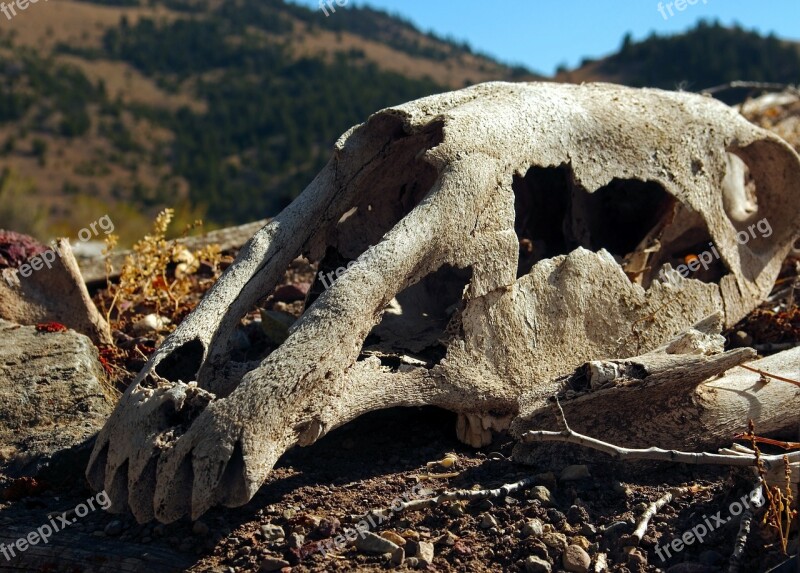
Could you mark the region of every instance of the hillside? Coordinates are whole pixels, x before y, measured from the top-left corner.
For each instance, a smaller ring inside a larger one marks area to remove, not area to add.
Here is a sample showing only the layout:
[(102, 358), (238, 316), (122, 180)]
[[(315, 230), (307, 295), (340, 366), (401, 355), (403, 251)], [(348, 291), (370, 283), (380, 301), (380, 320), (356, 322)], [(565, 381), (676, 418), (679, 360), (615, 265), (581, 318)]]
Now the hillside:
[(599, 60), (584, 60), (583, 64), (574, 70), (560, 70), (555, 79), (564, 82), (611, 81), (637, 87), (645, 86), (696, 91), (736, 80), (793, 84), (800, 83), (800, 43), (785, 41), (772, 36), (764, 37), (740, 27), (727, 28), (717, 23), (700, 22), (696, 27), (685, 34), (670, 36), (651, 35), (643, 42), (633, 42), (629, 33), (623, 40), (618, 52)]
[[(275, 214), (302, 190), (328, 158), (333, 141), (345, 130), (381, 108), (426, 95), (489, 80), (542, 80), (526, 69), (508, 67), (472, 51), (468, 45), (426, 34), (399, 18), (366, 8), (340, 8), (334, 18), (279, 0), (63, 0), (29, 6), (0, 37), (0, 225), (47, 238), (57, 234), (71, 235), (100, 213), (110, 213), (123, 240), (138, 237), (145, 222), (164, 206), (175, 206), (179, 223), (201, 217), (212, 225), (240, 223)], [(627, 39), (618, 54), (557, 75), (557, 81), (595, 80), (696, 89), (734, 78), (794, 82), (800, 75), (800, 54), (797, 45), (704, 23), (687, 34), (669, 38), (652, 37), (638, 44)]]
[(66, 0), (34, 6), (17, 16), (0, 41), (0, 152), (3, 164), (0, 227), (10, 226), (39, 235), (74, 232), (95, 212), (111, 212), (124, 238), (139, 235), (142, 222), (163, 206), (174, 205), (185, 222), (201, 216), (215, 225), (250, 220), (256, 215), (274, 214), (297, 194), (327, 160), (332, 143), (346, 129), (380, 108), (437, 92), (492, 79), (535, 79), (527, 70), (513, 69), (471, 52), (469, 47), (421, 33), (408, 23), (370, 9), (350, 9), (335, 19), (277, 0), (199, 2), (176, 0), (141, 3), (123, 0), (90, 3)]

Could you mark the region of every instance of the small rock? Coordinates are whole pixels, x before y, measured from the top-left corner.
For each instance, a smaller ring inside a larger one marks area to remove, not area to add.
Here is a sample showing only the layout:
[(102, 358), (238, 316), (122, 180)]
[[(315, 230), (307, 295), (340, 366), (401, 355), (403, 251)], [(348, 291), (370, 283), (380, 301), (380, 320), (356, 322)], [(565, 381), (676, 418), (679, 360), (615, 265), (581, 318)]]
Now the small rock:
[(294, 532), (289, 534), (287, 541), (287, 544), (290, 549), (296, 549), (302, 547), (305, 542), (305, 537), (302, 535)]
[(203, 537), (209, 533), (209, 527), (204, 522), (200, 521), (196, 521), (193, 525), (192, 531), (195, 535)]
[(380, 554), (389, 553), (393, 555), (400, 547), (393, 542), (366, 530), (363, 535), (360, 535), (356, 538), (355, 545), (359, 551), (370, 554)]
[(569, 545), (563, 555), (562, 558), (563, 567), (568, 571), (575, 573), (588, 573), (591, 562), (590, 556), (580, 547), (576, 545)]
[(325, 538), (334, 536), (341, 528), (341, 522), (336, 518), (324, 518), (320, 520), (320, 521), (316, 529), (316, 531), (320, 536)]
[(544, 533), (543, 529), (543, 525), (541, 520), (535, 518), (533, 519), (527, 520), (520, 530), (522, 537), (536, 536), (540, 536)]
[(552, 568), (549, 562), (537, 556), (529, 556), (524, 562), (525, 573), (551, 573)]
[(434, 546), (431, 542), (420, 541), (417, 545), (417, 550), (415, 556), (418, 559), (421, 566), (426, 567), (432, 564), (434, 556)]
[(154, 332), (158, 332), (169, 326), (171, 321), (168, 318), (152, 313), (145, 316), (141, 319), (133, 323), (132, 328), (133, 332), (138, 335), (145, 335)]
[(495, 518), (491, 514), (485, 513), (482, 517), (480, 524), (480, 528), (484, 529), (497, 528), (498, 524)]
[(380, 533), (380, 536), (392, 542), (401, 547), (406, 545), (406, 540), (400, 535), (393, 531), (385, 531)]
[(388, 555), (392, 564), (396, 566), (402, 566), (405, 560), (405, 551), (403, 547), (398, 547), (398, 549)]
[(554, 508), (547, 509), (547, 516), (549, 520), (553, 525), (555, 527), (560, 530), (563, 529), (567, 521), (566, 515), (560, 511)]
[(494, 506), (494, 505), (491, 500), (485, 499), (480, 501), (474, 506), (480, 511), (487, 511), (491, 510)]
[(647, 566), (648, 562), (646, 556), (641, 549), (633, 547), (630, 551), (626, 551), (628, 552), (627, 559), (628, 564), (632, 569), (637, 570), (641, 567), (643, 568)]
[(580, 524), (587, 523), (589, 520), (589, 515), (586, 509), (583, 507), (575, 505), (572, 505), (569, 509), (567, 513), (567, 519), (570, 523), (575, 525)]
[(105, 535), (112, 537), (116, 537), (121, 535), (123, 530), (123, 525), (122, 521), (118, 520), (113, 520), (106, 525), (104, 529)]
[(544, 486), (534, 486), (528, 493), (528, 498), (533, 500), (537, 500), (541, 502), (544, 506), (555, 506), (556, 504), (553, 499), (550, 490)]
[(565, 467), (560, 474), (560, 481), (574, 481), (591, 477), (588, 466), (582, 464), (580, 465), (573, 465)]
[(410, 557), (405, 560), (405, 564), (410, 568), (414, 569), (418, 568), (419, 564), (419, 560), (414, 557)]
[(447, 507), (446, 512), (449, 516), (454, 517), (459, 517), (465, 515), (465, 509), (463, 503), (459, 502), (455, 502)]
[(291, 303), (297, 301), (304, 300), (309, 289), (310, 285), (307, 283), (297, 283), (293, 284), (280, 285), (273, 293), (273, 300), (281, 302)]
[(282, 527), (276, 525), (270, 524), (266, 524), (261, 526), (261, 532), (267, 542), (274, 543), (280, 540), (285, 538), (285, 533)]
[(583, 549), (588, 551), (591, 545), (590, 541), (586, 538), (580, 535), (579, 535), (572, 538), (571, 543), (579, 546)]
[(159, 523), (153, 527), (153, 535), (157, 537), (163, 537), (165, 533), (166, 529), (165, 525)]
[(259, 569), (260, 572), (266, 573), (270, 572), (279, 571), (286, 567), (290, 566), (289, 562), (279, 558), (271, 557), (265, 557), (261, 562)]
[(448, 530), (440, 537), (436, 540), (436, 544), (448, 546), (452, 547), (459, 538), (454, 534)]
[(541, 536), (541, 540), (549, 547), (556, 549), (562, 550), (567, 547), (567, 539), (565, 535), (561, 533), (553, 532), (546, 532)]
[(733, 346), (740, 347), (748, 347), (752, 345), (754, 340), (752, 336), (746, 332), (739, 329), (734, 335), (732, 343), (733, 343)]

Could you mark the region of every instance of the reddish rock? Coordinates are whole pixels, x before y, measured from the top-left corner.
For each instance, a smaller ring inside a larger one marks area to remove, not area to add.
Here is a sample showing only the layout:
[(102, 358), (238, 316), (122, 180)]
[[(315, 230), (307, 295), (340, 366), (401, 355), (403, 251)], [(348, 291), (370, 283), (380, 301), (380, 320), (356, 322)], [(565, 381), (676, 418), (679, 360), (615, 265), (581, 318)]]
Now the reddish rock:
[(305, 299), (307, 293), (310, 287), (309, 283), (298, 283), (294, 284), (280, 285), (275, 291), (273, 297), (274, 301), (289, 303)]

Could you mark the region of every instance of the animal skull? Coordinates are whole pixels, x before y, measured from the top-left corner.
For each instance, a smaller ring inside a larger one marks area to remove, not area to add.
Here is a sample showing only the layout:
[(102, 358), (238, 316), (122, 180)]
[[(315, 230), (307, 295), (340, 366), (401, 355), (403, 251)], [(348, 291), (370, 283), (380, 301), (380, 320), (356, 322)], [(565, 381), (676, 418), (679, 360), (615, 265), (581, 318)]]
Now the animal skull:
[[(396, 406), (435, 405), (459, 413), (458, 436), (476, 447), (489, 443), (491, 430), (505, 429), (520, 411), (519, 399), (542, 404), (557, 388), (556, 379), (589, 360), (630, 357), (658, 347), (681, 330), (716, 312), (734, 324), (768, 293), (798, 229), (800, 158), (782, 139), (752, 125), (722, 103), (697, 95), (601, 84), (580, 85), (487, 83), (385, 109), (344, 134), (335, 145), (333, 157), (298, 199), (258, 232), (195, 310), (159, 348), (121, 400), (97, 440), (86, 475), (95, 489), (105, 488), (118, 512), (129, 506), (140, 523), (154, 518), (169, 523), (189, 513), (194, 519), (214, 505), (237, 506), (250, 500), (282, 453), (294, 445), (305, 446), (364, 412)], [(302, 253), (326, 267), (334, 255), (357, 261), (295, 323), (287, 340), (260, 363), (234, 363), (229, 358), (229, 340), (241, 317), (276, 286), (288, 264)], [(665, 265), (677, 266), (682, 256), (711, 248), (720, 255), (710, 265), (675, 285), (654, 280)], [(772, 227), (769, 238), (756, 234), (740, 245), (737, 234), (765, 217)]]

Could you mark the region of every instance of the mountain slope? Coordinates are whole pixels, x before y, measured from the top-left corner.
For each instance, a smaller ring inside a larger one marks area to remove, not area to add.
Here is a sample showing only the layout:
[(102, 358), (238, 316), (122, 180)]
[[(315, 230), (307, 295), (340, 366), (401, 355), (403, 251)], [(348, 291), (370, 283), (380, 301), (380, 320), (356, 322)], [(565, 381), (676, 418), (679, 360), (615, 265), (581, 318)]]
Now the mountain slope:
[[(175, 207), (183, 223), (201, 217), (215, 225), (244, 222), (276, 213), (301, 191), (329, 157), (331, 145), (342, 132), (379, 109), (430, 94), (488, 80), (526, 81), (542, 78), (522, 68), (511, 68), (472, 51), (468, 45), (424, 34), (404, 20), (367, 8), (339, 8), (332, 17), (279, 0), (63, 0), (30, 5), (0, 37), (0, 228), (11, 227), (47, 238), (59, 233), (70, 236), (100, 214), (111, 213), (124, 240), (139, 236), (144, 223), (165, 206)], [(702, 24), (685, 35), (651, 38), (637, 44), (627, 39), (618, 53), (556, 76), (558, 81), (600, 81), (697, 89), (732, 79), (796, 82), (800, 73), (800, 52), (797, 45), (714, 24)]]
[[(14, 169), (0, 180), (0, 195), (33, 195), (31, 209), (43, 205), (48, 211), (42, 215), (54, 233), (79, 228), (85, 213), (109, 208), (128, 223), (134, 235), (141, 227), (141, 217), (125, 205), (149, 213), (166, 205), (176, 205), (188, 220), (200, 214), (218, 224), (238, 222), (276, 212), (302, 189), (328, 158), (331, 145), (342, 132), (380, 108), (444, 90), (492, 79), (536, 79), (528, 70), (513, 69), (471, 52), (469, 47), (424, 34), (405, 22), (370, 9), (348, 9), (334, 18), (277, 0), (139, 2), (123, 0), (90, 3), (66, 0), (32, 6), (15, 18), (13, 32), (3, 37), (0, 52), (0, 153), (6, 166)], [(0, 226), (11, 226), (15, 221), (3, 221), (0, 210)], [(41, 225), (28, 225), (27, 231), (41, 231)]]

